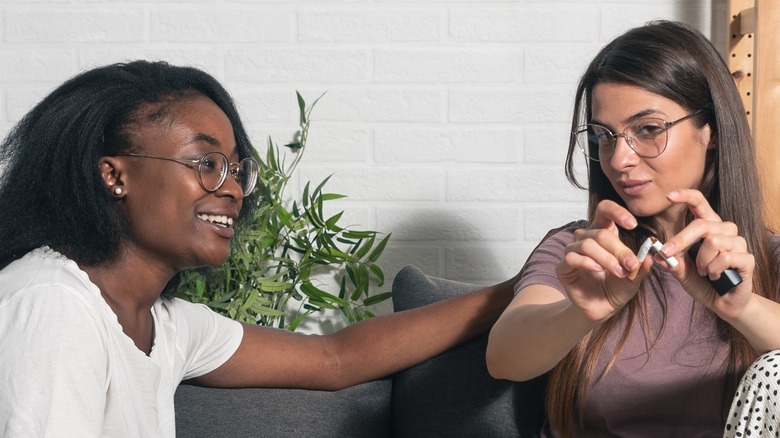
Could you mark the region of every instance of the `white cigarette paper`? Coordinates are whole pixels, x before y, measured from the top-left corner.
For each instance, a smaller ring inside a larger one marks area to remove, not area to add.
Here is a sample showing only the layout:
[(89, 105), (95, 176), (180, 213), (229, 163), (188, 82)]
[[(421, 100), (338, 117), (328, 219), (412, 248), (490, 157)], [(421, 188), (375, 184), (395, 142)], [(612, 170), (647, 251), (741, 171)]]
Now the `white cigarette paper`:
[(642, 263), (648, 254), (653, 244), (653, 240), (649, 236), (643, 243), (639, 249), (636, 256), (640, 263)]
[[(642, 263), (649, 253), (655, 254), (660, 252), (663, 245), (661, 242), (653, 237), (648, 237), (643, 243), (639, 249), (636, 256), (640, 263)], [(671, 267), (675, 267), (678, 265), (678, 261), (672, 256), (667, 257), (661, 254), (667, 264)]]
[(660, 251), (663, 245), (661, 242), (654, 238), (652, 243), (651, 250), (654, 254), (657, 253), (661, 255), (670, 267), (675, 267), (679, 264), (675, 257), (670, 256), (666, 256)]

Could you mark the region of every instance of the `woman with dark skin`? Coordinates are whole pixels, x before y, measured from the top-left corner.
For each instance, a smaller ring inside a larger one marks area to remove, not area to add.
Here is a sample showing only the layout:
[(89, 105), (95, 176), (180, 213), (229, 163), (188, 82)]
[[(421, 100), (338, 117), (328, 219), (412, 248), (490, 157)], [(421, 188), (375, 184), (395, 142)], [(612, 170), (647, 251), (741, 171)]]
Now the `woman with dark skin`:
[(81, 74), (56, 89), (24, 117), (2, 144), (0, 195), (0, 347), (0, 429), (8, 437), (45, 435), (53, 432), (67, 436), (174, 436), (173, 392), (182, 379), (217, 387), (280, 387), (334, 390), (385, 376), (425, 360), (488, 329), (511, 299), (511, 281), (418, 309), (373, 318), (326, 336), (309, 336), (227, 320), (202, 306), (168, 297), (181, 269), (222, 264), (227, 258), (236, 229), (252, 207), (255, 166), (250, 154), (251, 146), (229, 94), (210, 75), (196, 69), (139, 61), (98, 68)]

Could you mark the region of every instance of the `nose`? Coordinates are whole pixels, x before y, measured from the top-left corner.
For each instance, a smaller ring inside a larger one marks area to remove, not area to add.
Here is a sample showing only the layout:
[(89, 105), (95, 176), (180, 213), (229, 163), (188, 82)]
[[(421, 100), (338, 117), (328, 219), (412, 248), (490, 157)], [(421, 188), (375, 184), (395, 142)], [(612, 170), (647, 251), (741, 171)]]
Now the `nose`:
[(617, 134), (615, 138), (614, 150), (612, 155), (609, 160), (609, 165), (616, 169), (619, 169), (634, 165), (638, 162), (639, 157), (629, 143), (631, 138), (625, 134)]
[(239, 180), (238, 174), (232, 171), (228, 171), (228, 172), (223, 183), (215, 192), (218, 196), (229, 196), (239, 201), (243, 199), (244, 196), (242, 186)]

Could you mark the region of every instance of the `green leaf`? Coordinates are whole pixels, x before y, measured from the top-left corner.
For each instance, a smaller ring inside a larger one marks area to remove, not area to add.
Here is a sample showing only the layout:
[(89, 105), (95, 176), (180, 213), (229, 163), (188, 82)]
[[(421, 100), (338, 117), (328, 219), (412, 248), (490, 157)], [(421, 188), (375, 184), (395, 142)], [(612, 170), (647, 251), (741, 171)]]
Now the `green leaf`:
[(303, 292), (311, 299), (322, 304), (331, 305), (335, 303), (339, 305), (346, 306), (347, 302), (340, 298), (316, 287), (309, 282), (303, 282), (300, 286), (302, 292)]
[(322, 194), (321, 199), (324, 201), (328, 201), (342, 199), (347, 198), (347, 196), (345, 195), (333, 193), (324, 193), (326, 194)]
[(384, 274), (380, 267), (372, 263), (369, 267), (370, 272), (373, 273), (378, 282), (378, 286), (382, 286), (384, 284), (385, 278)]
[(373, 231), (346, 231), (343, 233), (343, 237), (351, 239), (361, 239), (370, 238), (377, 234)]
[(332, 216), (325, 222), (326, 227), (328, 230), (338, 232), (342, 230), (342, 228), (337, 226), (337, 224), (344, 212), (342, 211)]
[(306, 124), (307, 120), (304, 100), (301, 94), (297, 91), (296, 90), (296, 94), (300, 113), (299, 118), (301, 126), (302, 125)]
[(362, 303), (366, 306), (370, 306), (386, 301), (392, 297), (392, 292), (386, 292), (378, 294), (365, 298)]
[(361, 259), (366, 255), (373, 245), (375, 240), (375, 236), (371, 236), (370, 238), (361, 245), (359, 250), (357, 251), (355, 255), (357, 259)]
[(383, 252), (391, 236), (391, 234), (386, 235), (374, 249), (369, 256), (368, 259), (371, 262), (376, 262), (380, 256)]
[(260, 282), (260, 287), (263, 292), (276, 292), (288, 290), (294, 286), (291, 282), (264, 281)]

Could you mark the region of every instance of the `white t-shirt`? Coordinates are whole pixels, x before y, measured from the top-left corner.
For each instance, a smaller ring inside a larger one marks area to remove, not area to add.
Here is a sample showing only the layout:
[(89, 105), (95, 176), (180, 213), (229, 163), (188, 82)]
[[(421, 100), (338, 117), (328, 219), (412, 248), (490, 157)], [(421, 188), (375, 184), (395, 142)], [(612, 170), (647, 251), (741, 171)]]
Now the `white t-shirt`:
[(238, 348), (243, 332), (240, 324), (213, 312), (206, 307), (177, 299), (158, 299), (152, 309), (155, 337), (151, 354), (146, 356), (123, 331), (116, 317), (86, 273), (71, 260), (48, 248), (39, 248), (13, 262), (0, 272), (0, 437), (175, 437), (175, 423), (173, 403), (176, 387), (182, 380), (206, 374), (226, 362)]

